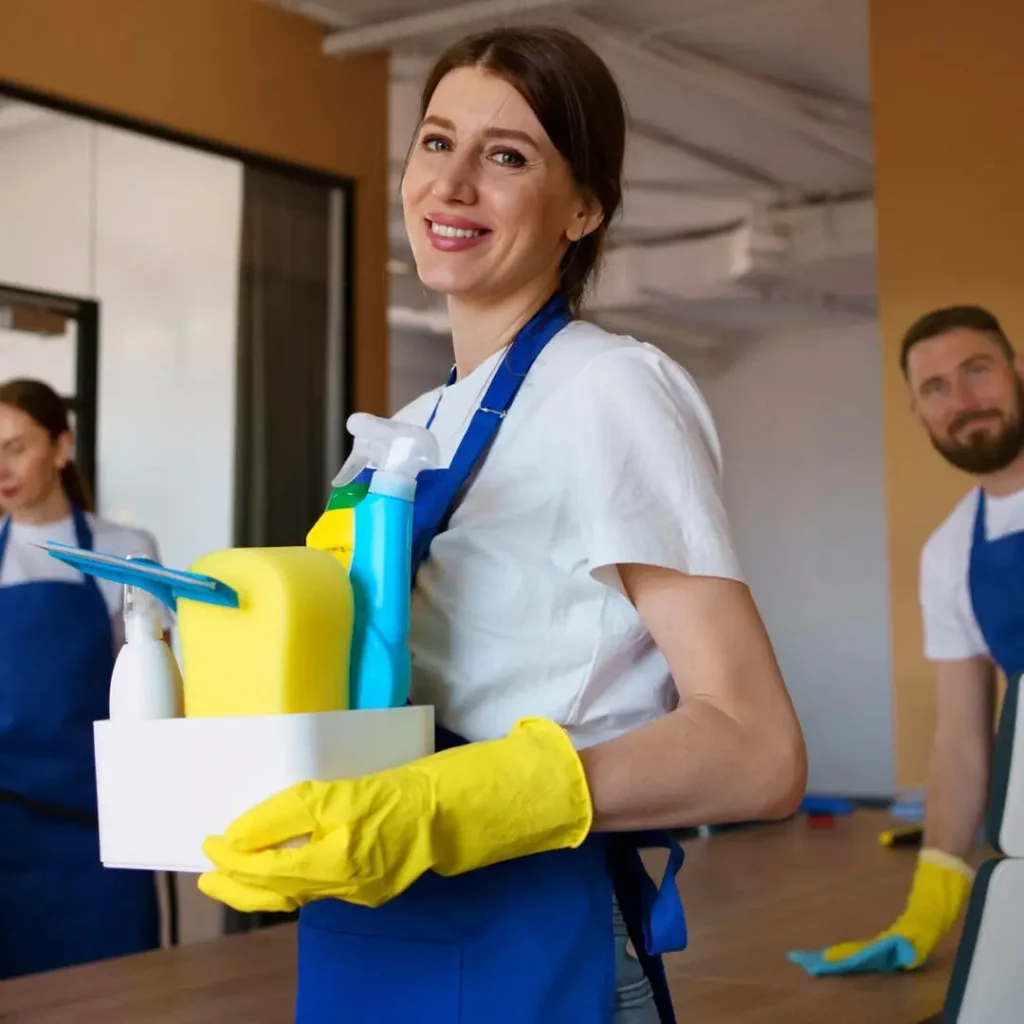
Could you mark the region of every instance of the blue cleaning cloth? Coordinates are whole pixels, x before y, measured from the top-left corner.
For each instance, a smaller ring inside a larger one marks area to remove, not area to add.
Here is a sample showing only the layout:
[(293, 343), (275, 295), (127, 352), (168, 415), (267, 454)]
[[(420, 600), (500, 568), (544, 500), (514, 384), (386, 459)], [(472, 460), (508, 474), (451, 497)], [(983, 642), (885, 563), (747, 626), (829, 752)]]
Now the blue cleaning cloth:
[(824, 959), (825, 950), (815, 951), (793, 951), (788, 954), (788, 958), (813, 976), (832, 976), (859, 973), (893, 973), (909, 968), (915, 960), (917, 955), (911, 943), (905, 938), (898, 936), (890, 936), (866, 946), (856, 953), (842, 960), (831, 962)]

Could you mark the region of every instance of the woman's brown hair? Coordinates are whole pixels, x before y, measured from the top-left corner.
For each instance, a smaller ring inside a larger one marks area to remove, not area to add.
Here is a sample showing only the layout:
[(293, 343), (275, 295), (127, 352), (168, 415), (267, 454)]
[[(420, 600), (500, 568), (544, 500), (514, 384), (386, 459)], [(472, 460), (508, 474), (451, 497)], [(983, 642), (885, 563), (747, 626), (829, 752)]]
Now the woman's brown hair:
[[(63, 400), (53, 389), (41, 381), (28, 379), (16, 379), (0, 384), (0, 403), (17, 409), (31, 418), (48, 433), (52, 442), (71, 430)], [(72, 459), (61, 470), (60, 478), (63, 489), (71, 504), (87, 511), (92, 511), (92, 499), (90, 491), (78, 467)]]
[(429, 73), (422, 92), (420, 118), (424, 116), (439, 82), (452, 70), (473, 66), (504, 78), (525, 98), (556, 149), (566, 159), (576, 184), (598, 203), (604, 217), (599, 227), (568, 247), (560, 265), (560, 284), (574, 314), (578, 315), (588, 285), (599, 264), (604, 237), (621, 204), (626, 130), (625, 112), (621, 94), (606, 64), (586, 43), (568, 31), (552, 27), (498, 28), (474, 34), (457, 41), (440, 56)]

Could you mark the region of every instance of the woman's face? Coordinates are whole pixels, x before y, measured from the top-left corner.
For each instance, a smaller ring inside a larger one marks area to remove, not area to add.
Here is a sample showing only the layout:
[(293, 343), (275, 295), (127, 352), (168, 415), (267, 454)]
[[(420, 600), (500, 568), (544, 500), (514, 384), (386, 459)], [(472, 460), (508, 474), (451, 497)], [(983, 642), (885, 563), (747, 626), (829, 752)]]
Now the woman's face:
[(71, 456), (71, 440), (69, 435), (63, 435), (57, 441), (53, 441), (46, 430), (27, 414), (14, 407), (0, 403), (0, 510), (11, 515), (36, 507), (45, 502), (60, 484), (60, 473)]
[(559, 261), (569, 242), (578, 239), (598, 225), (601, 218), (574, 183), (567, 162), (554, 147), (528, 103), (513, 86), (500, 77), (477, 68), (459, 68), (446, 75), (435, 90), (411, 151), (401, 186), (405, 222), (420, 279), (430, 289), (469, 301), (497, 302), (532, 286), (556, 284)]

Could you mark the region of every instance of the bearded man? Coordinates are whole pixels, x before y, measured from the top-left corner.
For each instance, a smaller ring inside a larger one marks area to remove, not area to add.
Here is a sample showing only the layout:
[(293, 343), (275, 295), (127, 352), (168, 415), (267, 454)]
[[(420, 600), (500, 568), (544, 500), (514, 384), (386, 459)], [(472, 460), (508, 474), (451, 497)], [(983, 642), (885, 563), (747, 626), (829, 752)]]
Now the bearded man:
[(908, 328), (901, 345), (901, 363), (913, 413), (940, 455), (956, 468), (974, 477), (974, 486), (925, 542), (921, 557), (919, 587), (926, 657), (936, 665), (937, 717), (928, 770), (924, 836), (908, 901), (895, 924), (870, 940), (837, 944), (817, 953), (793, 953), (790, 957), (813, 974), (917, 969), (958, 918), (971, 889), (973, 874), (965, 859), (976, 840), (985, 815), (992, 761), (997, 669), (1010, 680), (1024, 670), (1024, 368), (995, 316), (978, 306), (955, 306), (928, 312)]

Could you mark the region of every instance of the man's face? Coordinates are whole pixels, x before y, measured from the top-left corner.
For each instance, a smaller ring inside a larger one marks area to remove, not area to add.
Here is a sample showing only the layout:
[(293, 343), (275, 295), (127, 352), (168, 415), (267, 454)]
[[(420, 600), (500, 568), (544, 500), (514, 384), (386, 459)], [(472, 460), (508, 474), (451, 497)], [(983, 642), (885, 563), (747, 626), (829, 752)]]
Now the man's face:
[(985, 333), (965, 328), (958, 328), (936, 337), (922, 341), (913, 346), (908, 354), (907, 375), (912, 397), (912, 410), (928, 434), (934, 447), (955, 467), (978, 476), (998, 472), (1014, 461), (1024, 448), (1024, 385), (1015, 362), (1009, 358), (996, 340)]

